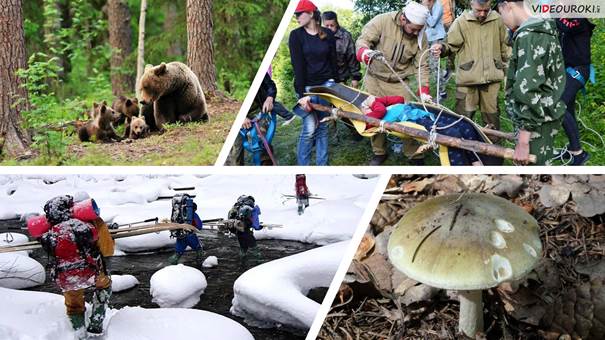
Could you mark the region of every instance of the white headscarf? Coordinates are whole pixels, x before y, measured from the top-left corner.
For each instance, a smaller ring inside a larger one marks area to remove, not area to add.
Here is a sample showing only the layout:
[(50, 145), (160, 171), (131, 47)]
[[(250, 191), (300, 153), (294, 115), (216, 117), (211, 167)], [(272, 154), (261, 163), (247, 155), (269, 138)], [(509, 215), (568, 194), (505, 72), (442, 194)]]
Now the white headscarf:
[(406, 17), (412, 24), (421, 25), (425, 25), (429, 12), (428, 8), (423, 5), (413, 1), (409, 1), (405, 6), (403, 11)]

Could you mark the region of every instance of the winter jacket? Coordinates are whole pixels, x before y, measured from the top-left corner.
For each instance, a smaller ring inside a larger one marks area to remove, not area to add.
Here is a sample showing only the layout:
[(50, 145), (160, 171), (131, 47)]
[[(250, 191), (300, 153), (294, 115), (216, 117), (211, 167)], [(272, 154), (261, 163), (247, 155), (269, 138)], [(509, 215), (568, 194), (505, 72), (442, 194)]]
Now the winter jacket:
[(248, 112), (247, 117), (250, 119), (254, 118), (261, 109), (267, 97), (271, 97), (275, 99), (277, 95), (277, 88), (275, 83), (267, 72), (264, 77), (260, 87)]
[(426, 21), (426, 32), (427, 38), (429, 43), (432, 42), (444, 39), (446, 36), (445, 28), (443, 22), (443, 9), (442, 5), (440, 1), (436, 1), (430, 11)]
[[(423, 31), (418, 37), (405, 34), (399, 18), (403, 13), (394, 11), (378, 15), (369, 21), (363, 28), (360, 36), (356, 42), (356, 50), (364, 47), (379, 51), (383, 53), (385, 58), (401, 79), (405, 79), (411, 76), (417, 77), (419, 65), (421, 70), (422, 86), (428, 86), (429, 82), (429, 69), (428, 60), (429, 56), (428, 52), (420, 59), (422, 53), (428, 49), (428, 45), (425, 33)], [(369, 75), (386, 82), (393, 83), (399, 82), (398, 77), (392, 73), (384, 63), (375, 61), (371, 63), (367, 71)]]
[(560, 119), (565, 111), (565, 105), (560, 99), (565, 87), (566, 76), (561, 48), (558, 40), (556, 27), (554, 21), (530, 18), (514, 34), (513, 50), (507, 77), (505, 102), (507, 111), (517, 128), (529, 131), (534, 131), (544, 123)]
[(456, 73), (456, 85), (461, 86), (467, 86), (487, 84), (503, 81), (507, 62), (510, 57), (510, 50), (507, 44), (508, 38), (507, 31), (499, 14), (492, 10), (484, 22), (480, 23), (471, 12), (467, 11), (456, 19), (450, 28), (443, 49), (442, 56), (453, 54), (457, 55), (458, 59)]
[(52, 256), (49, 264), (51, 268), (51, 278), (53, 278), (62, 291), (70, 291), (88, 288), (94, 285), (96, 276), (100, 269), (100, 254), (96, 245), (97, 238), (97, 232), (93, 225), (76, 219), (71, 218), (67, 220), (52, 226), (49, 231), (42, 236), (41, 241)]
[(588, 19), (583, 18), (579, 19), (565, 19), (561, 18), (556, 20), (556, 24), (559, 32), (559, 37), (563, 56), (566, 66), (574, 67), (579, 66), (591, 65), (591, 45), (590, 43), (595, 25), (591, 23)]
[(351, 33), (340, 26), (334, 34), (335, 40), (336, 54), (337, 82), (345, 82), (351, 79), (359, 81), (361, 79), (360, 64), (356, 59), (355, 46)]
[(295, 186), (296, 196), (305, 198), (308, 197), (309, 193), (308, 188), (306, 184), (306, 177), (303, 175), (297, 175), (296, 178)]

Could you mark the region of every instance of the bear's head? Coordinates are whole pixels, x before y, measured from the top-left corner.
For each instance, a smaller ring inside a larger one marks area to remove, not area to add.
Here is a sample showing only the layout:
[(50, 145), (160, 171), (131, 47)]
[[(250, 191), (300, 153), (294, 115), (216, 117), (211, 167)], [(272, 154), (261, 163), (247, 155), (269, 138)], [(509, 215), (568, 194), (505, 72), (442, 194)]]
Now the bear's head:
[(157, 66), (147, 65), (139, 83), (140, 101), (143, 104), (154, 102), (162, 95), (171, 84), (167, 70), (167, 64), (163, 63)]
[(103, 103), (99, 103), (93, 102), (92, 118), (96, 121), (99, 126), (106, 126), (114, 121), (116, 114), (112, 108), (107, 105), (106, 101), (101, 102)]
[(131, 138), (135, 139), (144, 137), (148, 130), (148, 126), (147, 125), (144, 117), (133, 117), (133, 118), (130, 125), (131, 133)]
[(123, 100), (124, 105), (123, 108), (125, 116), (130, 117), (135, 117), (139, 115), (139, 112), (138, 99), (136, 98), (131, 99), (126, 97), (122, 97), (119, 99)]

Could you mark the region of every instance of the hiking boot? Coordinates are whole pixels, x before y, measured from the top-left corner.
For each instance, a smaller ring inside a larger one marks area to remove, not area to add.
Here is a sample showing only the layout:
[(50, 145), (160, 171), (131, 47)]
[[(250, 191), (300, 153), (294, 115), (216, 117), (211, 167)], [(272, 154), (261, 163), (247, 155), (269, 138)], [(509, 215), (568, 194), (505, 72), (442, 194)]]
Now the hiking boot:
[(298, 207), (298, 215), (302, 215), (304, 212), (304, 208), (302, 204), (299, 204)]
[(76, 314), (74, 315), (68, 315), (68, 317), (74, 330), (75, 336), (75, 338), (79, 340), (82, 339), (86, 339), (85, 317), (84, 314)]
[(249, 252), (251, 256), (252, 257), (256, 260), (259, 261), (263, 258), (262, 257), (260, 250), (258, 246), (256, 246), (254, 247), (249, 249)]
[(111, 286), (101, 289), (95, 290), (93, 297), (92, 315), (91, 313), (88, 329), (87, 328), (88, 333), (97, 334), (103, 334), (103, 323), (109, 299), (112, 293)]
[(581, 166), (585, 164), (589, 159), (590, 158), (590, 154), (587, 152), (583, 150), (580, 154), (576, 155), (573, 155), (572, 153), (572, 160), (570, 164), (569, 162), (569, 165), (576, 166)]
[(369, 164), (371, 166), (377, 166), (381, 165), (385, 162), (388, 157), (385, 153), (384, 155), (374, 155), (370, 161)]
[(177, 265), (181, 256), (180, 254), (174, 254), (168, 258), (168, 262), (172, 265)]

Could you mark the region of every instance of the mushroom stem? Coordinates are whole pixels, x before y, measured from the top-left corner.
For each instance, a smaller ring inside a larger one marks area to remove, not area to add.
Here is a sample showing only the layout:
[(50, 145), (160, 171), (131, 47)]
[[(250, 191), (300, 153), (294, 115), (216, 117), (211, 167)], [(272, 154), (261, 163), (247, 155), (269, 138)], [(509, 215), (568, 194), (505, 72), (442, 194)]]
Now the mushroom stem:
[(459, 329), (462, 333), (471, 338), (474, 339), (477, 332), (482, 332), (484, 327), (483, 320), (482, 290), (472, 290), (470, 291), (459, 291), (460, 310), (459, 321)]

